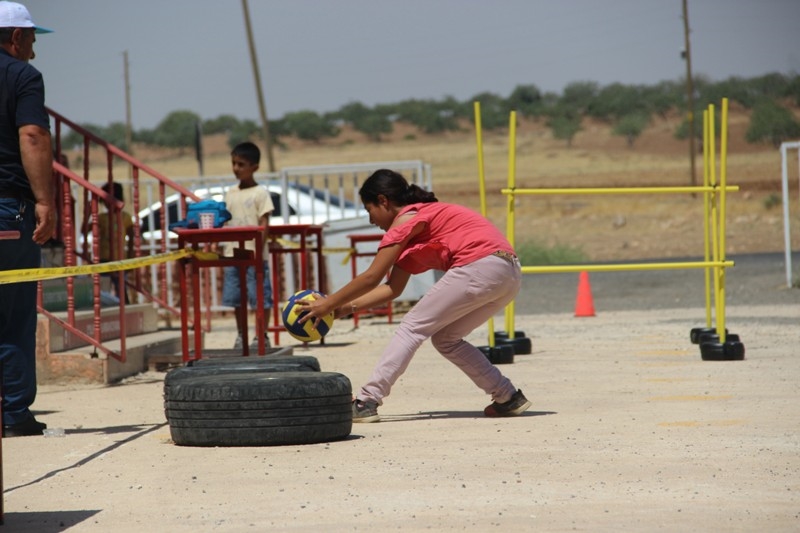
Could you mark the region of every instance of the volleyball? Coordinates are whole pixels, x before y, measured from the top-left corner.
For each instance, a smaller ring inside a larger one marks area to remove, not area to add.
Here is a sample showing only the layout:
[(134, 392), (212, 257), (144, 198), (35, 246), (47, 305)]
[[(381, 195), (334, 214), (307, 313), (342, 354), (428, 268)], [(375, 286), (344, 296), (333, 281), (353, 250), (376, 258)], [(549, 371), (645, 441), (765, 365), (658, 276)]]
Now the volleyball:
[(297, 302), (301, 300), (315, 300), (314, 294), (325, 295), (308, 289), (299, 291), (290, 297), (284, 305), (282, 311), (282, 318), (284, 326), (289, 334), (296, 339), (303, 342), (310, 342), (319, 340), (326, 335), (332, 326), (334, 321), (334, 313), (333, 311), (320, 319), (319, 323), (314, 327), (314, 319), (311, 319), (301, 324), (299, 320), (308, 313)]

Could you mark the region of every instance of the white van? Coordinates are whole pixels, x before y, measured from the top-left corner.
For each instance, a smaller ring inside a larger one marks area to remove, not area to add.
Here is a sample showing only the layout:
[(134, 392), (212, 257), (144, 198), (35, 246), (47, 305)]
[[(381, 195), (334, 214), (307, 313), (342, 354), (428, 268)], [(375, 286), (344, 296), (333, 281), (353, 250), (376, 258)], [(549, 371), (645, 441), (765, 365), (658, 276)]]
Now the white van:
[[(270, 184), (266, 186), (270, 193), (275, 208), (270, 217), (270, 225), (293, 224), (324, 224), (330, 221), (363, 218), (367, 217), (366, 211), (357, 207), (353, 202), (331, 195), (327, 191), (296, 184), (288, 184), (285, 195), (280, 184)], [(138, 213), (143, 243), (159, 243), (162, 237), (161, 218), (162, 202), (156, 202)], [(184, 218), (184, 214), (180, 212), (180, 196), (175, 194), (167, 197), (166, 202), (168, 206), (166, 217), (167, 226)], [(207, 188), (199, 188), (191, 191), (202, 199), (212, 199), (224, 202), (225, 191), (231, 186), (216, 186)]]

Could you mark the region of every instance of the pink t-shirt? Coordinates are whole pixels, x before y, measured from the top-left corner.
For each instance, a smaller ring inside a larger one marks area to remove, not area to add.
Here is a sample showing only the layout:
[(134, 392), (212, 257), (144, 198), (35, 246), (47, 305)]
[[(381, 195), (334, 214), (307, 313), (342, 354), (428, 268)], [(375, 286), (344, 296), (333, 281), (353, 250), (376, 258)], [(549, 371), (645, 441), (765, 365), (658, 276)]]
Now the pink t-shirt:
[(466, 265), (498, 251), (514, 253), (513, 249), (501, 232), (487, 219), (471, 209), (455, 204), (434, 202), (411, 204), (402, 208), (398, 216), (416, 210), (416, 215), (404, 224), (391, 228), (386, 232), (379, 245), (379, 249), (405, 240), (415, 226), (421, 222), (425, 224), (425, 229), (409, 241), (396, 262), (397, 266), (412, 274), (417, 274), (432, 269), (445, 271), (451, 268)]

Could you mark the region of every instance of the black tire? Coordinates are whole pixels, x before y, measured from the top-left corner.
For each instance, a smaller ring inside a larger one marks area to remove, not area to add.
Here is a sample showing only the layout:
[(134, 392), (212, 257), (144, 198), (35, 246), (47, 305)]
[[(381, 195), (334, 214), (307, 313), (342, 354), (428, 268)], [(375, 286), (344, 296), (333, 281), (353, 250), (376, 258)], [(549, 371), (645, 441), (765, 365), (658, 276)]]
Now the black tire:
[[(186, 364), (191, 364), (197, 361), (228, 359), (239, 357), (245, 357), (243, 354), (243, 348), (235, 349), (230, 349), (215, 348), (211, 349), (203, 349), (201, 359), (191, 360)], [(273, 347), (268, 349), (266, 354), (256, 354), (254, 350), (250, 350), (249, 357), (266, 357), (289, 356), (293, 355), (294, 349), (292, 346), (285, 346), (283, 347)], [(192, 356), (194, 356), (194, 351), (191, 351)]]
[[(698, 344), (709, 343), (719, 343), (720, 339), (719, 335), (715, 333), (705, 333), (700, 335), (699, 339)], [(726, 333), (726, 342), (740, 342), (739, 334), (730, 333)]]
[(203, 375), (215, 375), (233, 373), (273, 372), (289, 372), (320, 371), (319, 361), (313, 356), (287, 356), (270, 358), (262, 357), (238, 357), (225, 360), (209, 360), (205, 364), (203, 359), (195, 361), (191, 365), (170, 370), (165, 377), (165, 398), (167, 389), (178, 380), (184, 379), (188, 377)]
[(524, 337), (519, 337), (512, 339), (501, 339), (497, 340), (497, 345), (507, 345), (512, 347), (515, 355), (527, 355), (532, 353), (532, 344), (531, 339)]
[(700, 344), (700, 347), (702, 360), (709, 361), (732, 361), (745, 359), (745, 347), (741, 342), (735, 341), (726, 341), (725, 343), (713, 342), (704, 342)]
[(514, 364), (514, 348), (509, 345), (503, 345), (499, 344), (494, 347), (486, 346), (477, 347), (482, 351), (492, 364), (496, 365), (501, 364)]
[[(496, 341), (502, 340), (506, 340), (510, 338), (508, 331), (497, 331), (494, 333)], [(524, 332), (525, 331), (515, 330), (514, 334), (514, 338), (525, 338), (526, 336)]]
[(194, 446), (252, 446), (306, 444), (342, 439), (349, 435), (352, 427), (352, 388), (349, 379), (342, 374), (326, 372), (250, 372), (190, 376), (173, 383), (165, 400), (165, 409), (172, 439), (177, 445)]
[(169, 385), (178, 380), (193, 376), (204, 375), (216, 375), (234, 373), (279, 372), (303, 372), (308, 371), (315, 372), (319, 371), (319, 366), (302, 362), (275, 362), (271, 363), (245, 362), (240, 363), (228, 364), (219, 364), (200, 366), (191, 366), (176, 368), (168, 372), (165, 377), (165, 385)]
[(319, 360), (312, 356), (249, 357), (235, 357), (224, 359), (202, 359), (189, 362), (190, 366), (173, 369), (166, 374), (164, 381), (164, 398), (169, 400), (171, 387), (177, 382), (184, 379), (199, 376), (212, 376), (236, 373), (285, 372), (320, 372)]
[[(694, 344), (700, 344), (700, 336), (704, 334), (717, 334), (717, 327), (697, 327), (691, 329), (690, 334), (690, 341)], [(726, 327), (726, 335), (729, 333)]]
[(186, 366), (195, 368), (204, 367), (231, 366), (243, 365), (252, 367), (285, 365), (299, 368), (306, 367), (315, 371), (320, 371), (320, 365), (318, 359), (312, 356), (293, 355), (283, 356), (268, 356), (243, 356), (212, 358), (204, 358), (188, 362)]

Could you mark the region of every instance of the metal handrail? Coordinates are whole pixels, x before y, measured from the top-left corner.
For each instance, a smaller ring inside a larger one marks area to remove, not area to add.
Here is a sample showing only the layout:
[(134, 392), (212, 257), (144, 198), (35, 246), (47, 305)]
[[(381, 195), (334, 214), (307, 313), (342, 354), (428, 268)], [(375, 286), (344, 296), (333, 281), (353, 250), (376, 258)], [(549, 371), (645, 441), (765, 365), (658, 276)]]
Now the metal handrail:
[[(109, 239), (109, 248), (117, 251), (117, 257), (123, 257), (125, 237), (122, 222), (122, 212), (126, 205), (131, 205), (130, 213), (133, 218), (133, 250), (136, 257), (143, 256), (141, 230), (137, 215), (141, 209), (139, 190), (143, 180), (154, 180), (158, 188), (158, 196), (163, 205), (168, 195), (179, 194), (181, 212), (186, 213), (187, 200), (195, 201), (200, 200), (192, 191), (173, 181), (119, 148), (51, 109), (46, 109), (54, 121), (55, 158), (53, 166), (57, 187), (56, 196), (60, 221), (60, 235), (64, 243), (64, 266), (76, 265), (80, 261), (87, 263), (99, 263), (99, 239)], [(86, 335), (75, 324), (75, 298), (73, 278), (67, 278), (67, 315), (65, 321), (44, 309), (41, 282), (39, 286), (39, 311), (75, 335), (112, 357), (125, 361), (125, 291), (132, 288), (139, 298), (152, 302), (177, 317), (180, 313), (177, 307), (169, 305), (169, 290), (166, 267), (162, 263), (158, 279), (160, 285), (149, 290), (143, 284), (140, 270), (134, 271), (134, 281), (126, 280), (120, 291), (119, 316), (120, 354), (103, 346), (101, 339), (100, 286), (99, 275), (93, 274), (93, 335)], [(90, 179), (93, 170), (96, 174), (100, 165), (92, 165), (92, 156), (97, 160), (97, 149), (101, 150), (99, 157), (103, 159), (102, 181), (109, 184), (116, 182), (114, 170), (115, 163), (122, 163), (126, 168), (132, 191), (129, 202), (119, 202)], [(77, 173), (68, 167), (62, 148), (62, 130), (66, 126), (82, 137), (82, 167)], [(117, 231), (115, 235), (100, 235), (98, 221), (100, 201), (105, 205)], [(77, 229), (81, 229), (83, 246), (78, 248)], [(160, 223), (166, 228), (166, 215), (162, 210)], [(161, 242), (161, 251), (167, 251), (167, 242)], [(75, 204), (79, 195), (82, 210)], [(92, 247), (86, 246), (91, 235)]]

